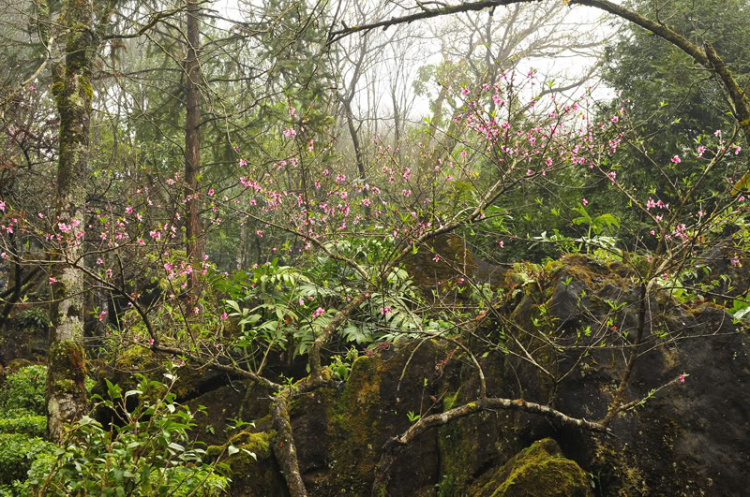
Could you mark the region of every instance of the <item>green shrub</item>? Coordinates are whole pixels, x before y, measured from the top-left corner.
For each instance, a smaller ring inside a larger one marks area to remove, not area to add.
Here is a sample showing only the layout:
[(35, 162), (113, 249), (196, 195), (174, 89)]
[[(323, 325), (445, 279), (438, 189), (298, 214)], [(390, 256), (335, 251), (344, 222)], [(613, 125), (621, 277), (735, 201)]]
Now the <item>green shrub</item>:
[(0, 484), (11, 484), (16, 480), (25, 480), (27, 477), (27, 472), (31, 467), (33, 462), (42, 454), (50, 454), (54, 453), (56, 446), (37, 437), (31, 438), (23, 434), (17, 433), (15, 434), (0, 434)]
[[(228, 480), (216, 472), (219, 465), (204, 463), (205, 451), (195, 446), (188, 436), (194, 416), (187, 407), (178, 405), (171, 390), (177, 377), (167, 375), (171, 383), (166, 385), (138, 375), (138, 388), (125, 392), (107, 380), (108, 400), (93, 395), (94, 407), (103, 406), (117, 412), (123, 426), (104, 426), (87, 415), (73, 426), (53, 462), (47, 457), (41, 457), (29, 473), (27, 482), (14, 488), (15, 493), (56, 496), (81, 495), (177, 496), (198, 495), (218, 495), (227, 487)], [(133, 409), (128, 411), (126, 401), (129, 397), (138, 398), (138, 405)]]
[(36, 365), (21, 368), (15, 373), (8, 376), (0, 390), (0, 410), (5, 411), (11, 411), (17, 409), (23, 409), (41, 415), (45, 415), (45, 391), (47, 370), (46, 366)]
[(31, 412), (19, 409), (9, 412), (0, 412), (0, 434), (24, 434), (31, 437), (44, 437), (46, 433), (46, 428), (47, 422), (45, 416), (36, 414)]

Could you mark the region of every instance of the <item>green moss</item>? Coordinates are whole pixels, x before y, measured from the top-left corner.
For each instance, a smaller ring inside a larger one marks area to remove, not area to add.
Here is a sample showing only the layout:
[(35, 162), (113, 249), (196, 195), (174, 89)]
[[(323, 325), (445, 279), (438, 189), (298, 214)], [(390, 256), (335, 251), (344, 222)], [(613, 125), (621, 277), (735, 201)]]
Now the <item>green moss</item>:
[[(140, 373), (152, 380), (163, 381), (164, 375), (167, 371), (166, 360), (163, 356), (152, 351), (147, 346), (133, 345), (118, 354), (114, 362), (114, 369), (106, 375), (111, 382), (117, 384), (125, 391), (134, 388), (138, 385), (138, 380), (133, 373)], [(200, 368), (190, 367), (178, 368), (174, 373), (178, 378), (172, 390), (179, 399), (186, 397), (194, 391), (204, 371)], [(97, 390), (106, 392), (103, 377)]]
[(443, 399), (443, 406), (444, 412), (452, 409), (455, 405), (460, 393), (460, 387), (455, 393), (451, 394), (446, 394)]
[(93, 101), (93, 88), (91, 83), (88, 77), (84, 76), (78, 76), (78, 84), (79, 90), (84, 93), (88, 101)]
[(48, 381), (50, 386), (60, 392), (79, 394), (85, 391), (84, 378), (85, 380), (85, 370), (84, 353), (81, 344), (70, 339), (55, 342), (51, 345), (48, 353), (49, 367), (49, 376)]
[(544, 439), (523, 450), (490, 476), (489, 481), (480, 481), (481, 488), (473, 495), (484, 497), (587, 497), (591, 495), (590, 487), (585, 473), (575, 462), (563, 457), (559, 447), (553, 439)]
[(464, 487), (465, 483), (471, 479), (474, 468), (478, 466), (479, 440), (476, 434), (477, 423), (481, 422), (478, 418), (470, 417), (445, 425), (439, 429), (438, 444), (441, 457), (441, 478), (438, 493), (439, 497), (447, 497), (462, 494), (457, 490)]
[(54, 83), (51, 87), (52, 94), (57, 98), (61, 96), (64, 91), (65, 87), (64, 83), (61, 81), (59, 81)]
[(328, 435), (332, 437), (331, 452), (331, 461), (336, 470), (323, 485), (340, 491), (344, 489), (352, 495), (363, 495), (369, 493), (369, 483), (372, 479), (379, 455), (373, 451), (379, 439), (380, 398), (380, 388), (383, 372), (383, 363), (376, 358), (361, 356), (354, 363), (343, 394), (339, 394), (333, 389), (321, 389), (316, 392), (326, 409)]
[[(271, 455), (270, 443), (276, 432), (275, 431), (263, 432), (255, 432), (248, 430), (244, 430), (232, 436), (225, 444), (209, 446), (206, 451), (208, 457), (215, 458), (221, 456), (229, 466), (233, 474), (247, 471), (260, 460), (269, 458)], [(228, 456), (228, 449), (230, 446), (235, 447), (241, 451)]]
[[(232, 482), (233, 495), (263, 496), (274, 497), (284, 495), (285, 485), (271, 452), (271, 442), (276, 434), (274, 430), (255, 432), (251, 430), (244, 430), (231, 437), (225, 444), (209, 446), (206, 451), (206, 455), (209, 460), (214, 461), (220, 456), (222, 461), (228, 466)], [(239, 449), (235, 454), (227, 455), (229, 446)], [(263, 424), (259, 420), (258, 425)]]

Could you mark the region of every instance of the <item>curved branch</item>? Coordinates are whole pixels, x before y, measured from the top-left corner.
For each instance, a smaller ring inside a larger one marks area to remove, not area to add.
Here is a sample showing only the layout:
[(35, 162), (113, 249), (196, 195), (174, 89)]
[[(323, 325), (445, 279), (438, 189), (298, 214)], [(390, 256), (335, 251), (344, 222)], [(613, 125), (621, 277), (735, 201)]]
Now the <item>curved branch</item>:
[(383, 453), (377, 466), (375, 478), (372, 489), (373, 497), (386, 494), (390, 471), (400, 451), (404, 449), (412, 440), (431, 428), (442, 426), (461, 418), (487, 410), (498, 409), (519, 411), (541, 415), (555, 420), (564, 425), (571, 426), (590, 431), (612, 435), (612, 431), (602, 424), (572, 417), (549, 407), (519, 399), (514, 400), (502, 398), (487, 398), (471, 402), (443, 413), (432, 415), (421, 419), (401, 435), (390, 439), (383, 447)]
[[(626, 20), (649, 31), (670, 43), (687, 54), (697, 63), (718, 76), (733, 102), (735, 117), (746, 135), (746, 140), (750, 145), (750, 99), (747, 98), (731, 72), (709, 43), (701, 47), (662, 23), (650, 19), (636, 12), (607, 0), (570, 0), (569, 5), (580, 5), (593, 7)], [(537, 3), (544, 0), (492, 0), (454, 5), (433, 9), (422, 8), (420, 12), (387, 20), (356, 26), (346, 26), (342, 29), (330, 32), (328, 44), (331, 44), (351, 34), (358, 32), (365, 32), (378, 28), (386, 29), (391, 26), (410, 23), (415, 21), (466, 12), (488, 9), (515, 4)]]

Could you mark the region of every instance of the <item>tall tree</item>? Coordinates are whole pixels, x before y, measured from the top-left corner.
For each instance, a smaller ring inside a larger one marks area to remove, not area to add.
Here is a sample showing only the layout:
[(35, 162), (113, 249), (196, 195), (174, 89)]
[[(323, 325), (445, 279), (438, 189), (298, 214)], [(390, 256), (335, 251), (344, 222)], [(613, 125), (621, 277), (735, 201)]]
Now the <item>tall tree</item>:
[[(91, 0), (67, 0), (64, 4), (59, 22), (65, 36), (64, 61), (54, 67), (52, 92), (55, 98), (60, 121), (56, 207), (59, 226), (66, 235), (67, 241), (55, 256), (56, 261), (50, 281), (53, 285), (54, 306), (49, 340), (48, 359), (47, 400), (48, 431), (51, 439), (60, 440), (64, 434), (64, 423), (75, 420), (86, 404), (83, 339), (83, 298), (84, 282), (83, 273), (73, 266), (83, 255), (83, 247), (80, 238), (84, 230), (86, 192), (85, 188), (90, 148), (90, 129), (93, 94), (92, 83), (93, 61), (98, 42), (93, 21), (93, 4)], [(47, 42), (52, 35), (49, 30), (44, 29), (42, 39)], [(50, 10), (45, 5), (47, 22)], [(51, 23), (45, 22), (44, 27), (49, 28)]]
[[(186, 13), (187, 19), (187, 55), (185, 63), (185, 72), (186, 82), (185, 87), (186, 101), (185, 142), (185, 195), (187, 202), (186, 241), (186, 248), (187, 256), (197, 264), (203, 259), (203, 251), (201, 237), (198, 180), (200, 165), (200, 85), (199, 81), (201, 76), (199, 55), (200, 43), (200, 26), (199, 21), (200, 7), (197, 0), (188, 0)], [(197, 272), (194, 272), (191, 279), (192, 286), (197, 285)]]

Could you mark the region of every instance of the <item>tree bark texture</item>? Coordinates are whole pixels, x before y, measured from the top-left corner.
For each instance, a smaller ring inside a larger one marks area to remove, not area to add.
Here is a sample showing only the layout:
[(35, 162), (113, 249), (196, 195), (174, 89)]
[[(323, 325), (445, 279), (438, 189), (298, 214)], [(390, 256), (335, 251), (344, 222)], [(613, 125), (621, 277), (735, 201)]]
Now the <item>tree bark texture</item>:
[[(188, 46), (185, 64), (186, 84), (185, 162), (185, 194), (187, 211), (186, 228), (186, 250), (188, 258), (193, 260), (194, 270), (203, 261), (203, 250), (201, 240), (201, 230), (198, 188), (198, 176), (200, 168), (200, 138), (199, 134), (200, 108), (200, 69), (199, 54), (200, 42), (199, 19), (199, 3), (195, 0), (188, 0), (187, 9), (187, 38)], [(192, 272), (191, 287), (196, 288), (198, 270)]]
[(69, 229), (62, 240), (60, 249), (54, 257), (51, 283), (55, 304), (52, 311), (52, 324), (49, 339), (46, 401), (48, 422), (48, 433), (51, 439), (59, 441), (64, 435), (64, 424), (75, 421), (86, 406), (86, 395), (84, 385), (85, 371), (83, 341), (83, 302), (84, 274), (74, 267), (84, 253), (81, 241), (85, 218), (86, 189), (93, 91), (91, 83), (92, 63), (97, 43), (92, 25), (93, 19), (93, 5), (91, 0), (67, 0), (63, 6), (62, 21), (66, 34), (63, 63), (55, 67), (53, 74), (54, 82), (52, 88), (60, 118), (58, 167), (56, 205), (59, 226), (65, 224)]

